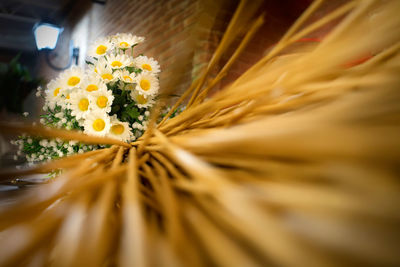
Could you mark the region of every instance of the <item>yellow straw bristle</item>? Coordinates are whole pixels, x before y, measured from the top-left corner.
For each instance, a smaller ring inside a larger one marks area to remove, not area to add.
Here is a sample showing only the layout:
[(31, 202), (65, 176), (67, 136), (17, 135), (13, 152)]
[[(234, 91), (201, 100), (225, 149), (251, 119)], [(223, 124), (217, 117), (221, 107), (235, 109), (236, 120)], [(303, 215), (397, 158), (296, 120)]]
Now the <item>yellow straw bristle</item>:
[[(66, 169), (59, 177), (29, 189), (7, 203), (9, 195), (0, 199), (5, 202), (0, 207), (0, 266), (26, 265), (33, 262), (40, 266), (344, 266), (400, 266), (400, 185), (399, 181), (400, 137), (400, 2), (396, 0), (387, 1), (369, 0), (365, 1), (350, 1), (313, 23), (304, 25), (323, 1), (315, 1), (273, 49), (237, 80), (207, 99), (210, 89), (220, 81), (261, 23), (264, 17), (255, 18), (258, 2), (242, 1), (214, 57), (201, 76), (180, 99), (177, 104), (187, 102), (188, 108), (175, 117), (155, 124), (159, 110), (154, 111), (152, 123), (142, 137), (131, 145), (69, 133), (32, 128), (6, 128), (10, 131), (110, 144), (111, 148), (69, 157), (18, 173), (3, 173), (0, 181), (23, 174), (42, 173), (54, 168)], [(282, 54), (285, 48), (320, 27), (340, 17), (345, 17), (326, 38), (306, 52)], [(232, 40), (237, 37), (235, 29), (245, 25), (250, 31), (225, 67), (207, 83), (211, 71)], [(374, 55), (363, 63), (351, 64), (367, 54)]]

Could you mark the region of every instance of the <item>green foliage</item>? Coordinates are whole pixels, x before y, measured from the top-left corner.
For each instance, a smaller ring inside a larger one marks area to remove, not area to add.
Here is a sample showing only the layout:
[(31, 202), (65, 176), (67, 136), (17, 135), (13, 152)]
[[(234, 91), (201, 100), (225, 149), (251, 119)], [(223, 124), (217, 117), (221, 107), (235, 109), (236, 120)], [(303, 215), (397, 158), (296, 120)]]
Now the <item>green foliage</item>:
[(32, 90), (37, 88), (43, 81), (40, 79), (36, 79), (32, 78), (27, 68), (18, 62), (20, 55), (18, 55), (7, 64), (1, 63), (0, 66), (0, 109), (5, 108), (7, 111), (17, 113), (22, 113), (22, 105), (23, 101), (29, 94)]
[[(71, 110), (67, 109), (62, 109), (60, 106), (56, 105), (54, 109), (47, 108), (46, 113), (39, 116), (43, 119), (42, 123), (46, 126), (58, 126), (65, 129), (72, 130), (78, 130), (83, 131), (83, 127), (78, 124), (80, 123), (76, 120), (75, 116), (71, 115)], [(62, 114), (62, 118), (65, 118), (66, 123), (60, 123), (61, 119), (61, 118), (56, 115), (61, 113)]]
[(136, 68), (132, 66), (133, 67), (126, 67), (126, 68), (129, 72), (130, 73), (134, 72), (134, 73), (138, 74), (142, 72), (142, 70), (138, 68)]
[[(138, 118), (141, 114), (143, 117), (147, 109), (145, 108), (138, 108), (136, 103), (132, 99), (130, 96), (130, 91), (126, 90), (121, 90), (127, 85), (123, 83), (116, 83), (112, 85), (108, 85), (108, 89), (112, 90), (114, 97), (113, 103), (111, 109), (110, 115), (117, 115), (117, 118), (122, 121), (127, 122), (131, 124), (135, 122), (139, 122)], [(141, 70), (134, 67), (129, 67), (130, 69), (137, 70)]]

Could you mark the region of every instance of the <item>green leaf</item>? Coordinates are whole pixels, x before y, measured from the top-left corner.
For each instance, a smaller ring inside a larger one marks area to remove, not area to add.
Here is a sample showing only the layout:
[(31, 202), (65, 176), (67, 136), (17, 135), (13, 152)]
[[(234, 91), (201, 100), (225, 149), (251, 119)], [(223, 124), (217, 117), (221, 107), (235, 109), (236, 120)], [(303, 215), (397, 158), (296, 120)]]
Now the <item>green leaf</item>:
[(140, 112), (135, 108), (127, 110), (124, 112), (126, 113), (133, 119), (139, 118), (138, 117), (140, 114)]
[(134, 69), (136, 68), (132, 67), (126, 67), (126, 68), (129, 72), (130, 73), (134, 72)]
[(112, 114), (114, 114), (120, 110), (120, 106), (118, 105), (113, 105), (111, 111)]

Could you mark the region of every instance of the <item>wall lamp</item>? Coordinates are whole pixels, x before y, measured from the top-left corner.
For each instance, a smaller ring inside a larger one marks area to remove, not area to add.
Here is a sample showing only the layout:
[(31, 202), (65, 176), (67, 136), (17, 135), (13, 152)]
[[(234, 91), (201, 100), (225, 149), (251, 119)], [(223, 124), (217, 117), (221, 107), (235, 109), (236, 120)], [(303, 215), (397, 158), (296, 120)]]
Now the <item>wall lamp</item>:
[(52, 68), (56, 70), (64, 70), (70, 67), (74, 61), (75, 66), (78, 64), (79, 54), (79, 47), (74, 47), (72, 39), (70, 42), (69, 49), (69, 57), (67, 65), (64, 67), (55, 66), (51, 61), (51, 56), (50, 54), (54, 53), (53, 57), (58, 55), (54, 51), (58, 41), (59, 37), (63, 30), (63, 28), (50, 23), (41, 22), (34, 24), (33, 31), (35, 40), (38, 51), (44, 51), (47, 64)]

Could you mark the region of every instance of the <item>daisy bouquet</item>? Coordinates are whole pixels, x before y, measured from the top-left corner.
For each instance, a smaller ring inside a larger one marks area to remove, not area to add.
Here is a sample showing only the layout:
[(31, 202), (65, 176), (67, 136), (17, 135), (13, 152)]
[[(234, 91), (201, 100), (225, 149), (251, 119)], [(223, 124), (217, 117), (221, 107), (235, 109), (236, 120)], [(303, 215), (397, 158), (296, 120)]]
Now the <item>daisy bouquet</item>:
[[(157, 61), (142, 55), (134, 56), (133, 48), (145, 40), (144, 38), (129, 34), (117, 34), (96, 40), (89, 48), (86, 70), (75, 66), (63, 72), (59, 76), (48, 83), (46, 89), (38, 88), (37, 96), (42, 96), (46, 102), (43, 107), (44, 113), (39, 121), (42, 125), (65, 129), (82, 131), (89, 135), (112, 137), (125, 142), (130, 142), (141, 136), (146, 129), (151, 107), (154, 103), (158, 93), (160, 67)], [(76, 153), (81, 153), (99, 148), (95, 145), (88, 145), (73, 141), (65, 142), (57, 139), (51, 140), (34, 138), (27, 136), (20, 136), (14, 143), (20, 147), (15, 158), (25, 155), (28, 162), (44, 161)]]

